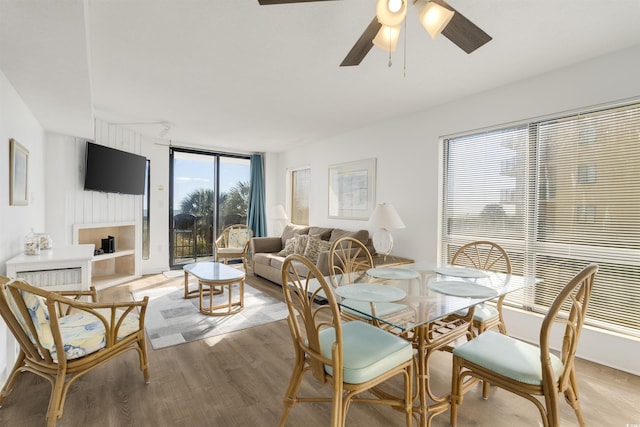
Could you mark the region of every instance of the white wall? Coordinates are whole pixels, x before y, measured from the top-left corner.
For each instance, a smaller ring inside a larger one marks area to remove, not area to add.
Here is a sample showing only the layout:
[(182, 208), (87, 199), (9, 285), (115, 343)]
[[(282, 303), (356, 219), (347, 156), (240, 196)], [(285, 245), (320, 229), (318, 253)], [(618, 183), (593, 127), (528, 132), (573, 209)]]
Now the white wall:
[[(46, 174), (47, 208), (46, 227), (53, 240), (54, 246), (65, 246), (73, 244), (73, 226), (77, 224), (94, 224), (128, 222), (134, 222), (139, 231), (141, 224), (142, 196), (126, 195), (88, 191), (84, 190), (84, 174), (87, 139), (48, 133), (45, 152), (47, 160)], [(140, 154), (142, 144), (140, 135), (101, 122), (96, 120), (95, 142), (110, 147), (134, 153)], [(138, 258), (136, 274), (140, 275), (140, 263)], [(138, 248), (140, 240), (138, 235)]]
[[(45, 134), (43, 129), (2, 72), (0, 71), (0, 219), (1, 225), (0, 230), (0, 274), (6, 274), (5, 261), (23, 252), (23, 238), (33, 228), (36, 232), (45, 230), (45, 181), (44, 174), (45, 158), (44, 154)], [(28, 168), (29, 202), (28, 206), (9, 206), (9, 138), (14, 138), (29, 151)], [(0, 383), (3, 383), (16, 356), (17, 346), (14, 339), (9, 333), (2, 319), (0, 319)]]
[[(392, 231), (395, 239), (394, 254), (421, 260), (438, 260), (438, 221), (440, 137), (448, 135), (605, 104), (632, 98), (640, 99), (640, 46), (510, 85), (435, 108), (343, 134), (319, 143), (280, 154), (278, 161), (278, 170), (268, 178), (276, 181), (279, 194), (275, 197), (279, 204), (286, 200), (286, 188), (282, 183), (287, 169), (306, 164), (311, 164), (312, 204), (310, 208), (310, 223), (316, 225), (332, 225), (351, 229), (370, 228), (365, 221), (333, 220), (328, 218), (328, 165), (373, 157), (377, 157), (377, 202), (392, 202), (406, 225), (405, 229)], [(581, 342), (580, 356), (628, 371), (640, 374), (640, 364), (636, 361), (640, 350), (640, 342), (588, 331)], [(526, 316), (516, 316), (509, 325), (511, 333), (526, 337), (538, 326)], [(606, 341), (616, 352), (603, 352), (599, 343)]]

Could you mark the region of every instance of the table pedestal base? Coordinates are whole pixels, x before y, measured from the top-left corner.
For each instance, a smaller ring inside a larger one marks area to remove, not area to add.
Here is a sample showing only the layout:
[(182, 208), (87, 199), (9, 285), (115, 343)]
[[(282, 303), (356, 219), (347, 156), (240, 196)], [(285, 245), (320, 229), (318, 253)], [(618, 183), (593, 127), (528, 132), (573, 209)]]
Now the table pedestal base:
[[(237, 280), (233, 280), (226, 283), (220, 281), (210, 282), (202, 280), (199, 281), (199, 309), (201, 313), (212, 316), (224, 316), (234, 314), (243, 310), (244, 306), (244, 278)], [(225, 286), (228, 286), (228, 301), (222, 304), (214, 305), (214, 296), (222, 294)], [(239, 284), (239, 299), (233, 302), (233, 284)], [(208, 294), (209, 302), (208, 306), (203, 306), (203, 297)]]

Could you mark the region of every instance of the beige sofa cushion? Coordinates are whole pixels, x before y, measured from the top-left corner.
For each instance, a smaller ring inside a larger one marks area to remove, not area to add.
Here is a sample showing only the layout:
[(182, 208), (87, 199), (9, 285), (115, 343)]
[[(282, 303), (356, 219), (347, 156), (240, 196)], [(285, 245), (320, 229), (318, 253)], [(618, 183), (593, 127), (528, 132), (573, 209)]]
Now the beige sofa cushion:
[(319, 237), (323, 240), (327, 240), (328, 241), (330, 237), (332, 232), (334, 229), (333, 228), (319, 227), (315, 226), (311, 226), (309, 229), (308, 235), (314, 235)]
[(306, 226), (297, 225), (291, 224), (287, 224), (282, 232), (281, 236), (282, 246), (284, 248), (286, 244), (286, 241), (298, 234), (308, 234), (308, 232), (310, 227)]
[(369, 237), (369, 232), (366, 230), (350, 231), (339, 229), (333, 229), (329, 241), (332, 242), (344, 237), (349, 237), (354, 238), (366, 245), (368, 241)]

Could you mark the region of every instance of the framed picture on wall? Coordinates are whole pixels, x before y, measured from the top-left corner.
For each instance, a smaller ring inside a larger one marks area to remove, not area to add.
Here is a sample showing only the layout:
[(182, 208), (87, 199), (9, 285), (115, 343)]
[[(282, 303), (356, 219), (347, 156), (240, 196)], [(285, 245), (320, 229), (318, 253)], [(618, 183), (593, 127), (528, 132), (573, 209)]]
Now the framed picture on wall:
[(368, 220), (375, 206), (376, 158), (369, 159), (333, 165), (329, 166), (329, 218)]
[(29, 151), (14, 139), (10, 139), (10, 175), (9, 179), (10, 187), (10, 205), (28, 205), (28, 163)]

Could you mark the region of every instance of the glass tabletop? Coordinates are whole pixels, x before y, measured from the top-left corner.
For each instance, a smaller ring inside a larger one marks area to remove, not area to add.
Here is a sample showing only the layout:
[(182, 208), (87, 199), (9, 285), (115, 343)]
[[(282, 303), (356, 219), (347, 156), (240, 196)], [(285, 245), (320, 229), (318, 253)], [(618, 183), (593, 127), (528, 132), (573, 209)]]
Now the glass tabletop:
[[(381, 275), (370, 271), (360, 279), (359, 284), (367, 283), (391, 287), (404, 292), (404, 298), (395, 300), (395, 304), (406, 304), (408, 316), (399, 316), (400, 320), (376, 319), (403, 330), (412, 329), (418, 326), (435, 321), (448, 315), (505, 294), (536, 285), (542, 280), (532, 277), (443, 265), (424, 263), (415, 263), (394, 267), (385, 267)], [(357, 288), (345, 292), (339, 287), (351, 287), (356, 285), (345, 284), (338, 287), (335, 293), (338, 304), (371, 318), (370, 312), (363, 312), (361, 301), (366, 300), (369, 296), (365, 289), (360, 295)], [(398, 267), (398, 274), (388, 271)], [(373, 296), (369, 301), (375, 303)]]
[(244, 272), (219, 262), (198, 262), (185, 265), (183, 269), (199, 279), (206, 281), (224, 281), (228, 280), (239, 279), (245, 276)]

